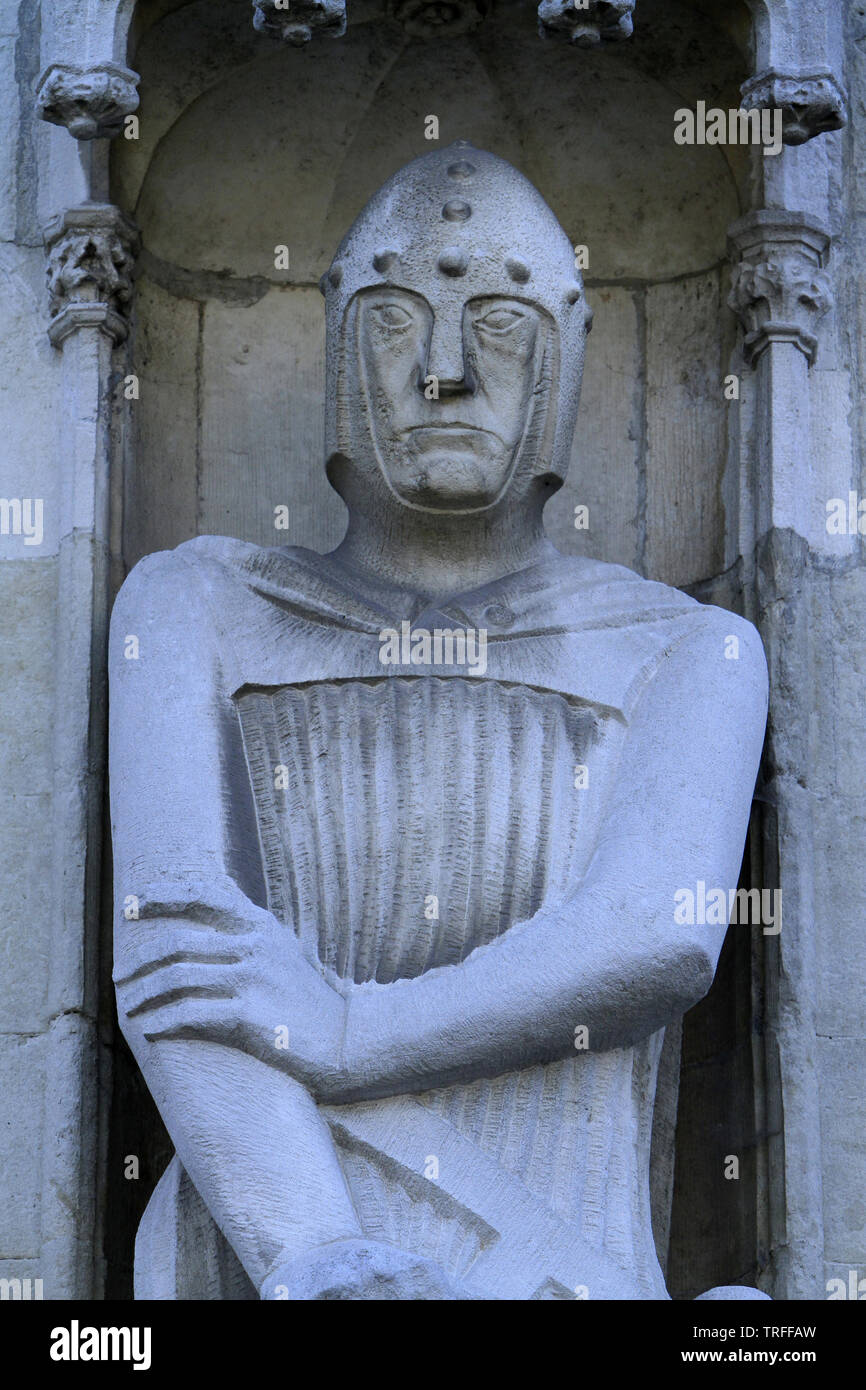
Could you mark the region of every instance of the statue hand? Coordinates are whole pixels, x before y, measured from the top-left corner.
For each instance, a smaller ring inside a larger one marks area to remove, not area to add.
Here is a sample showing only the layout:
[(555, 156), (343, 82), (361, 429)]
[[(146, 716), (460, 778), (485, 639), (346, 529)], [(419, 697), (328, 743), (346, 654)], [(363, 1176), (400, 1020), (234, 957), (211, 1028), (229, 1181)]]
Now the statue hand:
[(316, 1095), (341, 1079), (340, 1059), (345, 1013), (344, 1000), (303, 956), (296, 935), (270, 913), (243, 897), (241, 903), (213, 911), (194, 908), (179, 917), (160, 916), (158, 904), (141, 920), (123, 925), (123, 944), (114, 973), (120, 1017), (129, 1040), (203, 1039), (231, 1046), (287, 1071)]

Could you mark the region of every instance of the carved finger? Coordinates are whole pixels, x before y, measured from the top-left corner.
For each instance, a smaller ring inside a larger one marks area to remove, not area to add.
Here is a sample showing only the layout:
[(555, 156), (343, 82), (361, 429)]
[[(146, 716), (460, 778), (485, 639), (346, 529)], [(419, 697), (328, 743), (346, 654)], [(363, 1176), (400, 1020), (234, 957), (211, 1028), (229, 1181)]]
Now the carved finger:
[(236, 1000), (223, 997), (187, 997), (180, 1001), (168, 1004), (148, 1020), (144, 1033), (145, 1040), (152, 1041), (175, 1039), (205, 1039), (233, 1045), (241, 1026)]
[(185, 998), (210, 997), (231, 997), (237, 994), (237, 986), (224, 971), (216, 968), (212, 965), (192, 965), (185, 963), (170, 966), (123, 991), (122, 1002), (126, 1016), (130, 1018), (156, 1010)]
[(168, 938), (140, 943), (131, 951), (124, 951), (121, 959), (116, 962), (113, 977), (114, 983), (119, 987), (125, 986), (174, 964), (209, 964), (220, 966), (238, 963), (242, 958), (235, 947), (212, 940), (203, 941), (200, 933), (178, 932)]

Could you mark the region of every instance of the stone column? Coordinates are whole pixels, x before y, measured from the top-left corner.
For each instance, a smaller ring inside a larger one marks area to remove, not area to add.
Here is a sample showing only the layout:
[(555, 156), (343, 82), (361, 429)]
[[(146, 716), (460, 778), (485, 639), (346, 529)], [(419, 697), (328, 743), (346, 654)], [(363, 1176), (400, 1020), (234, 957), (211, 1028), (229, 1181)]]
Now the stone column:
[(762, 1129), (767, 1139), (765, 1236), (775, 1256), (774, 1285), (775, 1296), (818, 1297), (823, 1266), (821, 1136), (814, 1014), (815, 972), (812, 821), (807, 783), (810, 754), (805, 704), (810, 669), (808, 612), (803, 597), (808, 548), (803, 532), (812, 509), (811, 476), (810, 370), (818, 351), (817, 327), (831, 305), (830, 281), (824, 267), (831, 239), (824, 228), (803, 214), (763, 209), (745, 216), (730, 229), (730, 247), (735, 263), (730, 301), (744, 327), (743, 356), (752, 370), (751, 475), (747, 480), (741, 540), (743, 556), (755, 556), (751, 617), (759, 624), (770, 668), (771, 692), (767, 753), (761, 790), (763, 882), (782, 893), (782, 933), (756, 942), (765, 980), (764, 1076), (757, 1089), (764, 1105)]
[(54, 217), (45, 230), (50, 311), (49, 339), (62, 354), (61, 395), (57, 412), (57, 457), (62, 471), (54, 732), (55, 773), (53, 815), (55, 932), (50, 963), (51, 1014), (63, 1021), (62, 1034), (52, 1050), (44, 1144), (44, 1192), (66, 1193), (68, 1204), (51, 1202), (44, 1221), (52, 1286), (70, 1296), (91, 1297), (98, 1291), (97, 1246), (101, 1134), (99, 1082), (106, 1069), (98, 1038), (98, 950), (106, 711), (105, 666), (109, 599), (110, 447), (114, 348), (126, 338), (132, 294), (132, 271), (139, 238), (132, 222), (109, 204), (87, 203)]
[(757, 435), (761, 449), (761, 465), (756, 476), (754, 529), (756, 540), (770, 529), (799, 528), (809, 506), (807, 465), (810, 451), (809, 370), (818, 353), (817, 327), (831, 305), (830, 282), (824, 268), (831, 237), (821, 225), (803, 214), (771, 209), (752, 212), (733, 225), (728, 235), (735, 264), (730, 301), (744, 328), (743, 356), (757, 374)]
[(109, 598), (109, 506), (112, 394), (120, 375), (116, 349), (127, 335), (137, 234), (129, 220), (108, 202), (109, 139), (119, 134), (138, 105), (137, 74), (125, 66), (126, 37), (134, 6), (119, 0), (42, 0), (41, 75), (32, 90), (36, 112), (44, 122), (38, 141), (38, 202), (48, 260), (48, 335), (60, 358), (60, 388), (53, 401), (60, 515), (53, 732), (55, 776), (52, 791), (53, 932), (48, 967), (53, 1039), (47, 1065), (42, 1133), (41, 1224), (45, 1298), (101, 1296), (101, 1218), (111, 1048), (98, 1027), (100, 879), (105, 770), (105, 659)]
[(776, 1298), (824, 1298), (824, 1222), (820, 1060), (816, 1018), (821, 962), (817, 931), (816, 868), (827, 853), (817, 801), (821, 775), (815, 765), (814, 654), (833, 634), (815, 629), (815, 572), (835, 549), (824, 533), (824, 498), (845, 491), (852, 461), (835, 420), (846, 415), (846, 376), (836, 360), (829, 248), (838, 229), (841, 146), (833, 136), (846, 122), (846, 98), (841, 79), (843, 6), (835, 0), (747, 0), (753, 19), (753, 75), (741, 86), (743, 107), (781, 110), (784, 147), (777, 157), (753, 150), (750, 212), (729, 230), (734, 268), (730, 303), (745, 329), (741, 352), (730, 370), (743, 374), (738, 423), (739, 486), (728, 491), (735, 522), (728, 537), (728, 565), (742, 565), (747, 613), (761, 631), (771, 672), (770, 712), (753, 853), (760, 862), (757, 881), (782, 891), (782, 927), (779, 936), (755, 936), (754, 947), (755, 1016), (764, 1022), (754, 1041), (760, 1186), (759, 1244), (770, 1259), (764, 1285)]

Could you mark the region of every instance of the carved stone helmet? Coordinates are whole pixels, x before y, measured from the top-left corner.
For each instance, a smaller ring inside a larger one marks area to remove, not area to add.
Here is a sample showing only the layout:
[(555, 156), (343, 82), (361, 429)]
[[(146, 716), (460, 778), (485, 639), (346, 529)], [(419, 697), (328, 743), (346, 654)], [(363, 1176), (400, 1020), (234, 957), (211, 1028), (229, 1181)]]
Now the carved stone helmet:
[(353, 456), (353, 431), (348, 399), (358, 379), (349, 312), (357, 292), (375, 286), (394, 286), (425, 296), (438, 316), (451, 315), (458, 333), (464, 304), (483, 296), (506, 296), (531, 304), (544, 311), (549, 326), (548, 347), (532, 407), (538, 418), (529, 434), (533, 442), (531, 472), (565, 478), (580, 392), (585, 340), (593, 316), (585, 301), (573, 247), (553, 213), (532, 184), (507, 161), (460, 141), (414, 160), (390, 178), (370, 200), (347, 233), (320, 284), (326, 301), (327, 345), (326, 453), (329, 459), (336, 453)]

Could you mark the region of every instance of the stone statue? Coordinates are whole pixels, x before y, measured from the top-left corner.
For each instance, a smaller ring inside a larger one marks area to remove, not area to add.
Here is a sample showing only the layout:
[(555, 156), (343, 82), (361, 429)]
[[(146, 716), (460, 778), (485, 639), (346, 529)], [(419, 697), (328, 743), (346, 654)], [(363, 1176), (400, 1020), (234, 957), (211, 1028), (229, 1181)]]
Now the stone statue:
[(327, 306), (327, 472), (350, 512), (346, 538), (331, 555), (204, 536), (139, 563), (115, 604), (111, 642), (111, 770), (116, 892), (116, 982), (121, 1023), (177, 1150), (143, 1217), (135, 1251), (137, 1298), (444, 1299), (667, 1298), (649, 1217), (649, 1156), (657, 1066), (664, 1033), (711, 985), (726, 926), (677, 923), (675, 896), (692, 885), (736, 885), (766, 717), (766, 669), (759, 637), (746, 621), (614, 565), (560, 555), (543, 534), (542, 509), (562, 482), (572, 444), (589, 314), (570, 242), (537, 191), (512, 166), (463, 142), (413, 161), (375, 195), (346, 236), (322, 282)]

